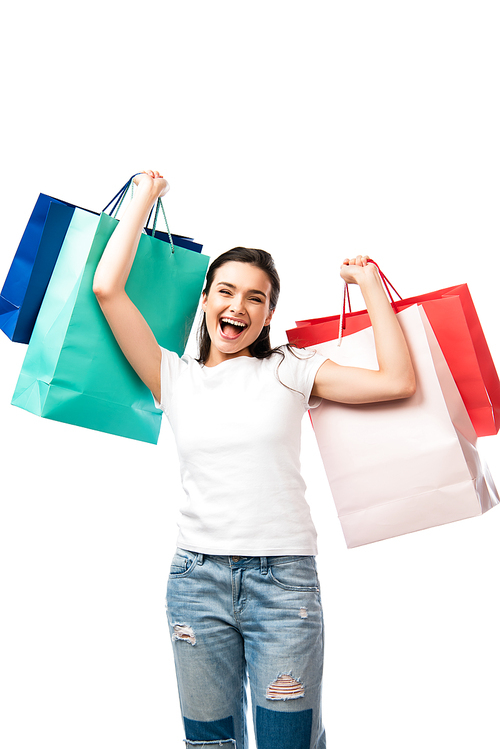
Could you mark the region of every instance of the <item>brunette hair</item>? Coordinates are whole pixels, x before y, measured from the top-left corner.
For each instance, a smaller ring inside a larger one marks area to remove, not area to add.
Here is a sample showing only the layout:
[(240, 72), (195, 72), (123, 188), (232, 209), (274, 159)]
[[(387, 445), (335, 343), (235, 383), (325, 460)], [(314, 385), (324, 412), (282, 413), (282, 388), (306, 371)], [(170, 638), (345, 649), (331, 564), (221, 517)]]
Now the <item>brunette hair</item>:
[[(271, 283), (270, 304), (270, 311), (276, 309), (280, 291), (280, 280), (272, 256), (264, 250), (240, 247), (236, 247), (218, 256), (211, 264), (207, 274), (204, 292), (208, 296), (215, 274), (220, 267), (229, 262), (238, 262), (247, 263), (263, 270), (268, 276)], [(270, 325), (263, 327), (258, 337), (249, 347), (250, 355), (260, 359), (267, 358), (275, 353), (282, 353), (279, 348), (272, 348), (270, 341)], [(197, 360), (202, 364), (206, 362), (210, 354), (211, 341), (206, 324), (205, 315), (203, 315), (199, 326), (198, 335), (199, 355)]]

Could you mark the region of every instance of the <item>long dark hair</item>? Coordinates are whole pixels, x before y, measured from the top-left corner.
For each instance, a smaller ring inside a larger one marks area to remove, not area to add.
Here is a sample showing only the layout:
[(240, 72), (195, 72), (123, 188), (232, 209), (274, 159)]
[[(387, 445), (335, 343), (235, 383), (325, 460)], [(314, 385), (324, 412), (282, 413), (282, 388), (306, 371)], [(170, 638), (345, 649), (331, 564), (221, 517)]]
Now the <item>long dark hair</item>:
[[(216, 271), (225, 264), (233, 261), (245, 263), (258, 267), (267, 274), (271, 284), (270, 303), (271, 312), (276, 308), (280, 291), (280, 280), (272, 256), (264, 250), (240, 247), (236, 247), (218, 256), (211, 264), (207, 274), (204, 292), (208, 296)], [(267, 358), (277, 352), (282, 353), (279, 347), (272, 349), (270, 339), (270, 325), (263, 327), (257, 339), (249, 346), (250, 355), (260, 359)], [(206, 324), (205, 316), (203, 313), (198, 332), (199, 353), (198, 360), (202, 365), (207, 361), (210, 351), (211, 341)]]

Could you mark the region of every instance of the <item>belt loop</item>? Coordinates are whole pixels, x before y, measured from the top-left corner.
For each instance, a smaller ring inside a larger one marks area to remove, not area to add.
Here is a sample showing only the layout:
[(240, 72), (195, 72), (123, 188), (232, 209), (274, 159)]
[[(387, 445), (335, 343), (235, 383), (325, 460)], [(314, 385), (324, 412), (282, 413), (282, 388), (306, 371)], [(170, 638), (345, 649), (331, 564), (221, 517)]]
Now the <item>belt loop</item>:
[(260, 557), (261, 569), (261, 573), (262, 575), (266, 575), (268, 570), (268, 558), (266, 557)]
[(197, 562), (197, 564), (201, 566), (204, 562), (204, 554), (198, 553)]

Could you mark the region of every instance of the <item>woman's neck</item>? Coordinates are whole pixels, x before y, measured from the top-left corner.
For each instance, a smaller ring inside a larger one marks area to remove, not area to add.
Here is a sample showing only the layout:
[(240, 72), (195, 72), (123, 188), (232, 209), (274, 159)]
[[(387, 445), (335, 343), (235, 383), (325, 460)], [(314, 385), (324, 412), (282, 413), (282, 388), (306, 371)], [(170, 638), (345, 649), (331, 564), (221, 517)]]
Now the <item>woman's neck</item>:
[(204, 364), (205, 367), (213, 367), (218, 365), (225, 361), (237, 358), (244, 357), (250, 357), (252, 356), (248, 348), (243, 349), (235, 353), (227, 354), (218, 350), (215, 346), (211, 345), (210, 352), (208, 357)]

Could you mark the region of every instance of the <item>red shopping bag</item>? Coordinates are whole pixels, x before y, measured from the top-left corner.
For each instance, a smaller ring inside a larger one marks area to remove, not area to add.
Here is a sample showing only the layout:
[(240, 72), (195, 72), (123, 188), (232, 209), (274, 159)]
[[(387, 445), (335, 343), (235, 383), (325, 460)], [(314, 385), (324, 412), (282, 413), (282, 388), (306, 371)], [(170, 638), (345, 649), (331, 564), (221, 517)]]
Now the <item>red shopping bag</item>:
[[(392, 286), (382, 272), (381, 274), (395, 311), (399, 312), (415, 304), (423, 308), (432, 327), (463, 400), (477, 436), (495, 435), (500, 429), (500, 381), (467, 284), (458, 285), (406, 299), (394, 299), (391, 293)], [(370, 327), (370, 320), (366, 310), (328, 317), (298, 321), (295, 328), (287, 331), (288, 341), (298, 347), (312, 346), (339, 338), (342, 323), (342, 337)]]

